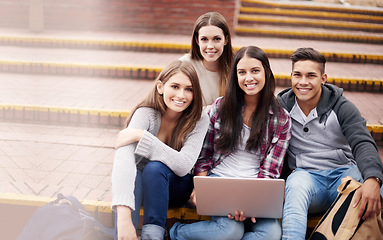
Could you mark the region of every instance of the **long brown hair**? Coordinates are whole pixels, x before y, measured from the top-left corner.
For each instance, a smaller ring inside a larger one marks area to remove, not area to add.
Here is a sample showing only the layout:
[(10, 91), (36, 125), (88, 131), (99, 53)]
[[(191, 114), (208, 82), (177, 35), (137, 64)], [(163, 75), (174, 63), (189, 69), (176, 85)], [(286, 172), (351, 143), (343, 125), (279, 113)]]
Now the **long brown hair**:
[(224, 95), (230, 71), (230, 67), (233, 59), (233, 51), (230, 31), (226, 21), (224, 17), (220, 13), (216, 12), (209, 12), (202, 15), (196, 20), (193, 31), (191, 43), (191, 58), (197, 60), (203, 60), (203, 57), (200, 52), (200, 48), (197, 42), (198, 41), (199, 31), (202, 27), (209, 26), (215, 26), (222, 29), (225, 39), (227, 39), (227, 43), (224, 47), (223, 53), (218, 60), (219, 62), (218, 67), (219, 65), (220, 85), (220, 96)]
[(219, 113), (221, 120), (221, 133), (219, 138), (217, 141), (217, 147), (223, 151), (228, 152), (235, 151), (241, 138), (241, 133), (243, 126), (243, 122), (242, 111), (245, 103), (244, 100), (244, 91), (238, 86), (237, 65), (240, 60), (246, 56), (250, 58), (258, 59), (262, 64), (265, 71), (265, 85), (259, 94), (260, 94), (258, 105), (255, 111), (252, 115), (252, 125), (249, 138), (246, 144), (246, 149), (248, 150), (257, 149), (264, 140), (265, 129), (267, 128), (266, 124), (269, 114), (269, 110), (271, 105), (274, 114), (278, 114), (278, 108), (279, 104), (274, 95), (275, 87), (275, 79), (270, 67), (268, 58), (265, 52), (260, 48), (253, 46), (248, 46), (240, 49), (235, 56), (225, 96), (221, 105)]
[(190, 80), (192, 84), (193, 99), (188, 108), (183, 111), (181, 116), (180, 116), (177, 124), (173, 131), (172, 137), (170, 141), (169, 146), (178, 151), (183, 147), (187, 134), (191, 132), (195, 127), (201, 116), (203, 107), (202, 100), (202, 95), (198, 77), (196, 71), (190, 62), (177, 60), (171, 63), (164, 68), (156, 79), (153, 89), (135, 108), (130, 115), (127, 121), (127, 127), (130, 122), (131, 118), (136, 110), (141, 107), (150, 107), (160, 112), (162, 117), (165, 113), (167, 108), (162, 95), (160, 95), (157, 89), (157, 82), (160, 81), (164, 84), (174, 75), (180, 72), (184, 73)]

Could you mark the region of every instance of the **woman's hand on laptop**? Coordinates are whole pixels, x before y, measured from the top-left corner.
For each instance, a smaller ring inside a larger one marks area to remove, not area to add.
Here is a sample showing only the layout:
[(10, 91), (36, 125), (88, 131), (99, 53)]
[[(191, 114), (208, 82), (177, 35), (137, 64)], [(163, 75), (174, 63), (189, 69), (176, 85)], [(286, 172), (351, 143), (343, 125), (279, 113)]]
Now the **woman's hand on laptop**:
[[(235, 211), (235, 216), (234, 216), (230, 213), (228, 214), (228, 218), (231, 219), (233, 219), (237, 221), (243, 221), (247, 219), (245, 216), (244, 212), (242, 211)], [(254, 224), (256, 221), (255, 217), (252, 217), (251, 220)]]
[[(196, 201), (195, 190), (194, 188), (190, 196), (191, 203), (192, 202), (196, 207)], [(208, 172), (209, 171), (204, 171), (206, 172), (201, 172), (196, 175), (197, 176), (207, 176)]]
[(194, 188), (190, 196), (191, 203), (192, 202), (196, 207), (196, 199), (195, 194), (195, 190)]

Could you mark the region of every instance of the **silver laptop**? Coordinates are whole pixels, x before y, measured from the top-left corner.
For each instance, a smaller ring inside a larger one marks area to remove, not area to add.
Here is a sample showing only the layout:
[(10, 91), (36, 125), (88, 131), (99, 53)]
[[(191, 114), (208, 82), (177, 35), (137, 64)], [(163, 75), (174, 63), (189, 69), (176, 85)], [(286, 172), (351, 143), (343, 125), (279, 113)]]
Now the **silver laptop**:
[(281, 179), (245, 178), (229, 178), (219, 177), (195, 176), (194, 179), (195, 195), (196, 193), (197, 212), (199, 215), (220, 216), (227, 216), (230, 212), (233, 216), (236, 210), (243, 211), (247, 217), (270, 218), (281, 218), (282, 216), (285, 188), (285, 181)]

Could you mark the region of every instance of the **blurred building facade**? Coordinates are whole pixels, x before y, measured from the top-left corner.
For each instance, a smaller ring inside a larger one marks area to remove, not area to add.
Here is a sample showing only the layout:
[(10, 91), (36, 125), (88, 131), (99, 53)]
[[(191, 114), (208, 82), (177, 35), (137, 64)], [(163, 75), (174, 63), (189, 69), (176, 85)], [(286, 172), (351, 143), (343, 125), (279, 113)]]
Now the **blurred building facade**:
[(165, 0), (161, 1), (153, 0), (20, 0), (16, 1), (12, 0), (0, 0), (0, 27), (19, 28), (28, 28), (34, 31), (51, 30), (70, 30), (111, 31), (148, 32), (180, 34), (191, 34), (194, 22), (202, 14), (211, 11), (219, 11), (226, 19), (231, 29), (235, 27), (236, 12), (240, 1), (236, 0)]

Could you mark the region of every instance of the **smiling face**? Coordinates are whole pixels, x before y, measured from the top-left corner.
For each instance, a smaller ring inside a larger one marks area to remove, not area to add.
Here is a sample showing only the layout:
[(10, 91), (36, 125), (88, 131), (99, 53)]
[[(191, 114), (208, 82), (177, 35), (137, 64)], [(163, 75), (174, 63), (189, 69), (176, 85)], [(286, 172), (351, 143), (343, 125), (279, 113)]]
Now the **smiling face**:
[(237, 74), (239, 87), (244, 91), (245, 95), (252, 96), (257, 96), (262, 90), (265, 85), (265, 71), (261, 61), (258, 60), (258, 59), (245, 56), (238, 62), (237, 67)]
[(178, 72), (171, 77), (164, 83), (158, 80), (157, 87), (157, 91), (163, 95), (164, 102), (167, 107), (166, 111), (170, 111), (181, 114), (183, 111), (189, 107), (193, 100), (193, 87), (191, 82), (188, 76), (181, 72)]
[(196, 40), (198, 45), (199, 45), (200, 51), (201, 54), (203, 58), (203, 62), (208, 64), (211, 63), (216, 63), (217, 61), (221, 56), (224, 50), (224, 46), (227, 44), (227, 40), (221, 28), (212, 25), (208, 25), (201, 28), (198, 32), (198, 36)]
[(321, 64), (310, 60), (305, 60), (303, 61), (298, 61), (294, 63), (291, 75), (292, 88), (296, 96), (298, 104), (302, 108), (308, 109), (310, 110), (316, 107), (320, 99), (321, 95), (321, 84), (326, 82), (327, 78), (327, 74), (322, 74), (321, 69)]

